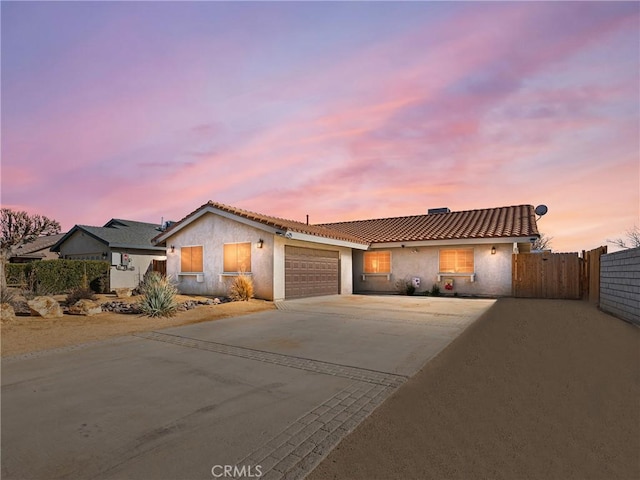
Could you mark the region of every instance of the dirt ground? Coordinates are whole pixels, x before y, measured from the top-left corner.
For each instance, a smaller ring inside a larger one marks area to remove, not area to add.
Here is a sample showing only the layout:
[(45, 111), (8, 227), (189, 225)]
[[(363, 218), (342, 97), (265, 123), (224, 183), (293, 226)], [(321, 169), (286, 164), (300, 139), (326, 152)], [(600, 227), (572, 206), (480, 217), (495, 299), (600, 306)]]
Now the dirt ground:
[[(65, 315), (57, 319), (48, 319), (32, 316), (17, 316), (15, 321), (8, 324), (3, 323), (0, 329), (1, 345), (1, 356), (8, 356), (101, 340), (142, 331), (155, 330), (242, 315), (275, 308), (272, 302), (253, 299), (248, 302), (233, 302), (216, 305), (202, 305), (194, 309), (177, 313), (174, 317), (164, 318), (151, 318), (144, 316), (104, 312), (94, 316)], [(101, 303), (113, 300), (131, 302), (137, 301), (136, 297), (119, 299), (112, 295), (99, 295), (97, 300)], [(178, 301), (197, 300), (204, 297), (178, 295)], [(62, 296), (56, 299), (63, 300)]]
[(352, 479), (480, 479), (636, 479), (640, 478), (640, 329), (599, 311), (584, 301), (502, 299), (382, 405), (350, 435), (308, 476), (307, 480)]

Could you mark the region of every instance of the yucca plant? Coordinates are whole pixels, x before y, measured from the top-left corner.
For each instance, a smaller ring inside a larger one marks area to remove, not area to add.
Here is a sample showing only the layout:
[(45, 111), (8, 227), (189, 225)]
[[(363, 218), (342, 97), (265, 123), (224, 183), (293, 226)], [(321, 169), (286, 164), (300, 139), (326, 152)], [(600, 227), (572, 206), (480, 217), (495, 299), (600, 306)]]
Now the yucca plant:
[(252, 279), (246, 275), (242, 274), (235, 277), (229, 289), (229, 297), (234, 301), (249, 301), (254, 295), (254, 289)]
[(157, 272), (151, 272), (146, 275), (144, 281), (140, 284), (141, 298), (138, 303), (138, 307), (142, 313), (150, 317), (166, 317), (173, 316), (176, 312), (179, 305), (176, 298), (178, 292), (176, 288), (167, 277), (161, 275)]

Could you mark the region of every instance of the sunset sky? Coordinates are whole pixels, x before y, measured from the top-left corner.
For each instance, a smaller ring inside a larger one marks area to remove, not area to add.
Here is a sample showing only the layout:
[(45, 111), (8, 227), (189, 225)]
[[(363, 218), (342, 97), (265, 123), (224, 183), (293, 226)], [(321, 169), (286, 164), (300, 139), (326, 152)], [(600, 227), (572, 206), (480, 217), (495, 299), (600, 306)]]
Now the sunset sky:
[(209, 200), (272, 215), (314, 223), (420, 214), (435, 206), (461, 210), (521, 204), (547, 204), (550, 212), (539, 221), (539, 229), (551, 237), (556, 252), (595, 248), (640, 223), (640, 3), (590, 2), (282, 3), (170, 2), (1, 2), (2, 105), (1, 206), (43, 214), (60, 221), (65, 231), (75, 224), (104, 225), (111, 217), (153, 222), (179, 219)]

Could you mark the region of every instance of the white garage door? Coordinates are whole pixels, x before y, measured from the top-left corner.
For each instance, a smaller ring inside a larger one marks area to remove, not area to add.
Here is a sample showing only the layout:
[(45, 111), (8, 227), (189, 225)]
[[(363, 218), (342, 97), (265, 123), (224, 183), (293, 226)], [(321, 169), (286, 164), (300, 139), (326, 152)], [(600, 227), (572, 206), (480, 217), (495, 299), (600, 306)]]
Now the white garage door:
[(285, 298), (289, 299), (314, 296), (339, 294), (339, 252), (289, 246), (285, 246)]

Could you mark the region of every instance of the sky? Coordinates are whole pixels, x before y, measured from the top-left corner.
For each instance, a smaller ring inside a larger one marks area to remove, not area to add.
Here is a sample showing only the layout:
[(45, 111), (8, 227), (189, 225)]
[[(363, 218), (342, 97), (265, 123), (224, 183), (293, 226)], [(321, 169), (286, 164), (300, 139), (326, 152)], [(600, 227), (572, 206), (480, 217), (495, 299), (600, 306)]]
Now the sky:
[(423, 214), (430, 208), (447, 207), (455, 211), (523, 204), (548, 205), (548, 213), (538, 221), (539, 230), (552, 238), (552, 249), (567, 252), (593, 249), (640, 223), (640, 2), (15, 2), (1, 1), (1, 202), (4, 207), (45, 215), (60, 222), (64, 232), (76, 224), (103, 225), (112, 217), (151, 222), (178, 220), (210, 200), (274, 216), (317, 223)]

